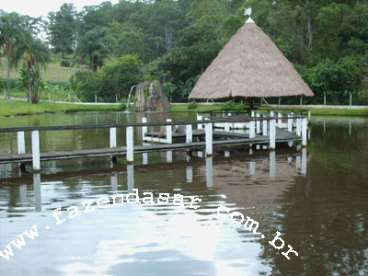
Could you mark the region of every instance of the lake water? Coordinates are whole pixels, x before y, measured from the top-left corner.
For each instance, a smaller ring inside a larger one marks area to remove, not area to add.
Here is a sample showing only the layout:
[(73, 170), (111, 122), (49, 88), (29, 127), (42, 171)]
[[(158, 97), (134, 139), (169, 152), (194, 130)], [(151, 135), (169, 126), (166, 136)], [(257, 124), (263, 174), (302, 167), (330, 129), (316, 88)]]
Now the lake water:
[[(24, 231), (36, 225), (40, 236), (32, 240), (25, 237), (26, 245), (20, 249), (13, 247), (13, 256), (8, 260), (0, 256), (0, 275), (127, 275), (131, 276), (152, 275), (226, 275), (368, 275), (368, 118), (313, 118), (311, 126), (311, 139), (307, 149), (297, 151), (289, 148), (277, 149), (276, 153), (258, 150), (251, 154), (247, 151), (218, 152), (213, 158), (189, 158), (183, 153), (157, 153), (146, 156), (136, 156), (136, 164), (127, 166), (122, 162), (114, 166), (106, 158), (48, 162), (43, 164), (41, 174), (20, 174), (18, 167), (0, 165), (0, 251), (4, 254), (7, 244)], [(140, 195), (144, 192), (179, 194), (186, 196), (198, 196), (202, 199), (196, 210), (175, 205), (144, 206), (137, 204), (126, 204), (115, 208), (97, 209), (93, 212), (68, 219), (67, 208), (108, 196), (130, 193), (138, 188)], [(141, 119), (134, 114), (114, 113), (83, 113), (46, 115), (1, 119), (0, 126), (50, 125), (131, 122)], [(41, 133), (41, 150), (46, 151), (104, 147), (108, 146), (108, 131), (100, 129)], [(257, 220), (264, 237), (246, 231), (229, 220), (216, 215), (218, 206), (225, 206)], [(268, 243), (275, 235), (277, 231), (281, 232), (285, 243), (291, 245), (300, 254), (288, 260)], [(0, 153), (16, 152), (16, 134), (0, 134)], [(55, 208), (62, 208), (65, 222), (57, 225), (52, 213)], [(124, 144), (124, 131), (119, 129), (119, 146)], [(30, 149), (28, 133), (26, 147)], [(185, 115), (175, 115), (180, 119)]]

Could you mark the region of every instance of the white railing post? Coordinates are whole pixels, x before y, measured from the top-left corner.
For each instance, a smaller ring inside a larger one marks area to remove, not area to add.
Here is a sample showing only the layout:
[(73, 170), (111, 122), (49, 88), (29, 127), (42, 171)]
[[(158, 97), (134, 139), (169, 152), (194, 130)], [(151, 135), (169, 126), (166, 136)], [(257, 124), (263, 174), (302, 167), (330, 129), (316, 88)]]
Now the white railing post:
[(256, 127), (254, 119), (253, 121), (252, 119), (249, 123), (249, 138), (255, 138), (256, 136)]
[[(267, 136), (267, 121), (268, 120), (264, 119), (262, 121), (262, 134), (263, 136)], [(267, 117), (267, 115), (264, 115), (263, 118)]]
[(301, 165), (300, 171), (301, 175), (305, 176), (306, 174), (307, 176), (307, 150), (308, 149), (304, 148), (302, 149), (301, 162), (300, 167)]
[(257, 120), (256, 123), (256, 129), (257, 127), (256, 133), (259, 134), (261, 133), (261, 122), (260, 117), (262, 116), (258, 113), (256, 113)]
[(117, 146), (117, 129), (115, 128), (110, 128), (110, 148), (116, 148)]
[(292, 133), (293, 127), (293, 113), (289, 113), (291, 114), (288, 114), (288, 132)]
[[(202, 116), (198, 114), (197, 115), (197, 121), (203, 121), (203, 116)], [(198, 124), (197, 129), (203, 129), (203, 124)]]
[(134, 162), (134, 129), (132, 126), (128, 126), (126, 129), (126, 154), (127, 162)]
[(272, 150), (276, 148), (276, 121), (273, 117), (269, 122), (269, 148)]
[(148, 161), (149, 163), (148, 158), (148, 153), (146, 152), (145, 151), (142, 155), (142, 164), (144, 165), (148, 165)]
[(206, 123), (205, 126), (205, 147), (206, 155), (208, 156), (212, 156), (213, 152), (213, 127), (212, 123)]
[(308, 134), (308, 120), (307, 118), (303, 118), (302, 121), (302, 145), (303, 147), (307, 146)]
[(302, 132), (302, 127), (301, 118), (298, 117), (296, 120), (296, 134), (297, 136), (301, 136)]
[[(144, 141), (148, 131), (148, 127), (146, 126), (142, 126), (142, 140)], [(147, 118), (145, 117), (142, 118), (142, 123), (145, 124), (147, 124)]]
[(282, 117), (283, 117), (282, 113), (279, 112), (278, 115), (278, 119), (277, 123), (279, 128), (282, 128), (283, 124), (282, 123)]
[(187, 144), (192, 143), (193, 139), (193, 135), (192, 126), (191, 124), (187, 125), (186, 126), (186, 142)]
[(173, 152), (171, 151), (167, 151), (166, 154), (166, 162), (168, 163), (172, 163), (173, 161)]
[[(166, 128), (166, 142), (167, 144), (171, 144), (173, 143), (172, 134), (172, 129), (173, 129), (172, 125), (167, 125)], [(166, 122), (171, 123), (172, 121), (171, 119), (167, 119)]]
[(227, 122), (225, 123), (224, 124), (224, 128), (225, 132), (230, 132), (231, 130), (231, 124)]
[(18, 153), (19, 155), (24, 154), (25, 154), (26, 149), (25, 148), (25, 135), (24, 131), (20, 131), (18, 132), (17, 133), (17, 145)]
[(269, 156), (269, 173), (270, 177), (276, 177), (277, 173), (276, 162), (276, 152), (274, 151), (270, 151)]
[(40, 146), (39, 135), (39, 131), (37, 130), (33, 130), (31, 135), (32, 137), (32, 157), (33, 171), (40, 171), (41, 168), (40, 163)]

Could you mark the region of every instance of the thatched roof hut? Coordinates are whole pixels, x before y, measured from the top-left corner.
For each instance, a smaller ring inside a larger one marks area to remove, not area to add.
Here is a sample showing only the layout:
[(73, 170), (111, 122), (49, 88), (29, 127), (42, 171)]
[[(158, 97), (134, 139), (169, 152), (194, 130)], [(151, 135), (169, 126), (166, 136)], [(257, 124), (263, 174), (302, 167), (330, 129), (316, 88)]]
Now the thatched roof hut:
[(254, 21), (250, 18), (238, 31), (231, 39), (227, 45), (223, 48), (215, 59), (202, 75), (196, 84), (190, 95), (190, 99), (220, 99), (241, 97), (242, 98), (267, 97), (296, 96), (314, 96), (313, 92), (300, 76), (293, 66), (268, 36), (256, 25)]

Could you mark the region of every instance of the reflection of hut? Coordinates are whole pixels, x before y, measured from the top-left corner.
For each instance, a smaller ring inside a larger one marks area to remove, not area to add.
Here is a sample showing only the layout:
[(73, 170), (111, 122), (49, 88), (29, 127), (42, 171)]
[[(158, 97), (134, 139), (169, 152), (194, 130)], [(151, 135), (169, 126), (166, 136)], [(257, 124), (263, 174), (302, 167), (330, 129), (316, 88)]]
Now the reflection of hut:
[(297, 158), (306, 158), (301, 162), (307, 162), (306, 156), (293, 157), (286, 154), (279, 154), (277, 158), (275, 153), (270, 152), (268, 157), (261, 155), (252, 159), (244, 158), (238, 159), (234, 158), (229, 162), (221, 162), (217, 161), (213, 168), (206, 166), (200, 168), (200, 175), (208, 175), (208, 170), (212, 171), (212, 176), (211, 183), (218, 193), (226, 195), (228, 203), (234, 203), (238, 206), (245, 207), (255, 207), (259, 210), (273, 209), (272, 205), (282, 198), (285, 192), (295, 184), (294, 180), (299, 174), (296, 168), (299, 166)]
[(201, 76), (190, 94), (190, 99), (208, 99), (245, 98), (250, 99), (268, 97), (295, 96), (313, 96), (314, 94), (309, 87), (299, 75), (293, 66), (267, 35), (256, 25), (254, 21), (250, 18), (243, 27), (238, 30), (238, 31)]

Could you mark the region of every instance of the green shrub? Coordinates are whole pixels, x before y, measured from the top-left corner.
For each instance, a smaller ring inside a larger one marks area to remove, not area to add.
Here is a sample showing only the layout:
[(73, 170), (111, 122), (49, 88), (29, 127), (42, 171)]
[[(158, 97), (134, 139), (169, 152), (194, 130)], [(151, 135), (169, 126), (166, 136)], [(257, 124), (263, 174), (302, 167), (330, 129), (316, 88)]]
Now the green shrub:
[(198, 108), (198, 104), (195, 102), (190, 102), (187, 107), (189, 111), (190, 110), (193, 110)]
[(246, 106), (245, 105), (241, 103), (237, 103), (230, 101), (228, 102), (226, 102), (223, 107), (223, 111), (236, 111), (240, 112), (245, 110), (246, 108)]

